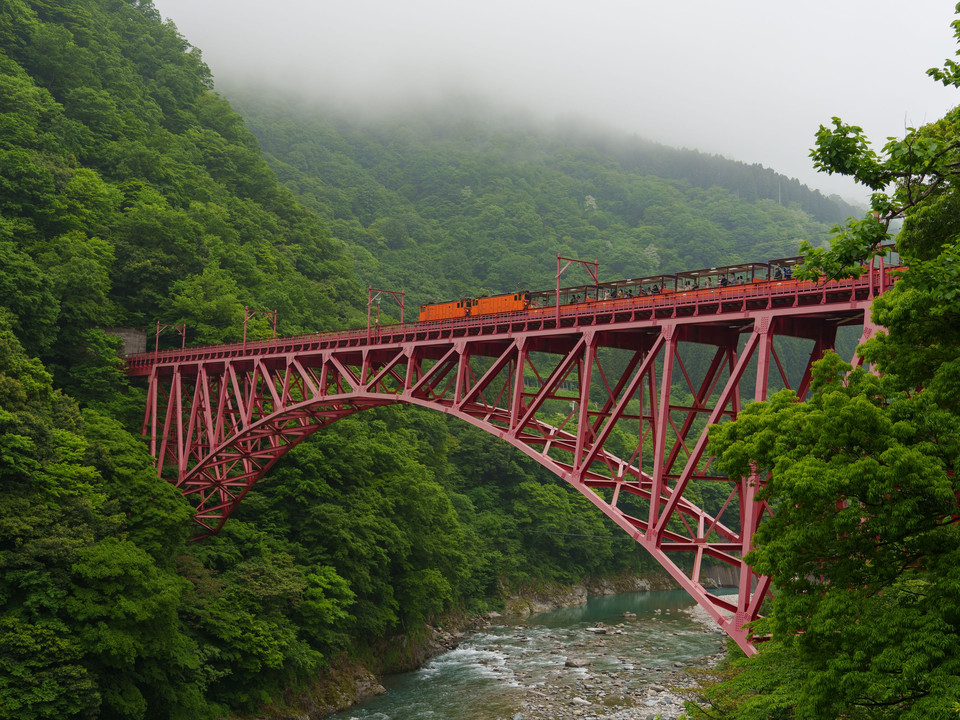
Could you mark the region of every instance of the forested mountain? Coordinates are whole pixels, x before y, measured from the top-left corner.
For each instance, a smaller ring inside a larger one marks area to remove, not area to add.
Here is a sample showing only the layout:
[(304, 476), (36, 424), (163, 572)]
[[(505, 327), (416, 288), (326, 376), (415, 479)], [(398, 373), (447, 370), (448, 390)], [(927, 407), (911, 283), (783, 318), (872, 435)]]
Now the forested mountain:
[(12, 306), (14, 327), (29, 351), (60, 362), (78, 350), (78, 334), (86, 334), (85, 345), (93, 341), (92, 328), (104, 325), (147, 325), (157, 319), (182, 318), (205, 340), (220, 340), (236, 330), (243, 305), (278, 307), (288, 332), (344, 322), (360, 301), (341, 243), (331, 239), (329, 230), (276, 182), (240, 117), (212, 91), (209, 73), (195, 50), (160, 20), (149, 3), (10, 2), (0, 15), (2, 135), (0, 139), (0, 217), (4, 258), (3, 295)]
[(384, 408), (341, 421), (292, 453), (250, 496), (219, 537), (190, 544), (189, 508), (168, 483), (158, 479), (138, 431), (144, 391), (125, 382), (107, 326), (183, 323), (190, 342), (238, 339), (244, 306), (279, 311), (281, 333), (363, 323), (363, 283), (406, 285), (414, 300), (552, 281), (555, 252), (601, 257), (605, 272), (626, 274), (795, 252), (797, 239), (821, 239), (825, 226), (799, 208), (683, 180), (650, 177), (631, 165), (629, 153), (473, 125), (449, 131), (423, 122), (351, 127), (258, 106), (252, 124), (271, 151), (272, 171), (243, 119), (216, 93), (200, 56), (146, 0), (8, 0), (0, 4), (0, 689), (0, 718), (200, 718), (250, 710), (311, 679), (340, 653), (358, 654), (451, 608), (488, 608), (511, 583), (551, 580), (563, 582), (642, 567), (634, 546), (573, 492), (493, 438), (413, 409)]
[[(484, 108), (425, 108), (396, 120), (362, 121), (332, 114), (315, 104), (238, 91), (230, 95), (260, 141), (279, 177), (306, 205), (325, 218), (333, 233), (351, 246), (360, 278), (374, 286), (405, 287), (414, 303), (519, 289), (552, 287), (556, 253), (600, 260), (603, 278), (612, 279), (795, 255), (800, 241), (825, 242), (829, 224), (843, 219), (853, 209), (764, 169), (690, 151), (676, 151), (632, 138), (608, 138), (588, 129), (538, 128), (532, 121), (498, 116)], [(807, 213), (804, 204), (820, 215)]]

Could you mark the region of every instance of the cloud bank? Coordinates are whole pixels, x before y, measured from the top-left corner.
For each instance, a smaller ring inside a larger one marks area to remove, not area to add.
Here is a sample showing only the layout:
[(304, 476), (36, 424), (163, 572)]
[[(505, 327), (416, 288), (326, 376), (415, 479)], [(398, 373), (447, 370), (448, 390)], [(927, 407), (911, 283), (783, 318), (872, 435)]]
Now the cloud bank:
[(691, 148), (773, 168), (824, 191), (862, 200), (867, 195), (847, 180), (816, 174), (808, 156), (817, 127), (836, 115), (863, 128), (877, 144), (909, 127), (934, 120), (958, 103), (958, 93), (927, 78), (923, 71), (957, 52), (949, 23), (954, 19), (952, 3), (924, 1), (909, 5), (891, 0), (815, 0), (790, 4), (745, 0), (722, 3), (692, 0), (673, 2), (491, 0), (481, 3), (432, 0), (319, 0), (155, 0), (155, 6), (194, 45), (201, 49), (219, 84), (227, 89), (251, 83), (282, 88), (307, 96), (386, 112), (397, 104), (460, 96), (488, 98), (509, 107), (524, 108), (541, 117), (576, 116), (673, 146)]

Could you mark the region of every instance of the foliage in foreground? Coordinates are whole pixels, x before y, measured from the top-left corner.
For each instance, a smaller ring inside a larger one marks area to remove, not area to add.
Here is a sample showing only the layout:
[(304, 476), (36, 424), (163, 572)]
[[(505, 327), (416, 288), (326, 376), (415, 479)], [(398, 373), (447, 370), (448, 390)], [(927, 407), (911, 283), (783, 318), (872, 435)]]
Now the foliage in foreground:
[[(728, 472), (770, 474), (763, 495), (776, 512), (761, 528), (749, 558), (758, 571), (773, 576), (775, 599), (771, 616), (757, 624), (757, 634), (774, 633), (755, 658), (733, 661), (705, 692), (705, 704), (694, 716), (716, 718), (955, 718), (960, 700), (960, 530), (957, 498), (960, 457), (960, 233), (956, 168), (960, 159), (960, 109), (954, 109), (941, 120), (889, 141), (880, 155), (873, 151), (859, 128), (835, 119), (831, 129), (821, 127), (813, 156), (823, 171), (846, 173), (873, 190), (872, 215), (837, 228), (831, 250), (809, 251), (807, 274), (837, 276), (853, 273), (887, 241), (890, 220), (906, 217), (896, 244), (908, 268), (892, 290), (874, 301), (873, 320), (885, 329), (860, 351), (883, 377), (848, 368), (833, 355), (820, 362), (811, 399), (801, 404), (788, 391), (745, 409), (736, 422), (717, 428), (711, 437), (719, 466)], [(955, 62), (928, 73), (948, 86), (960, 86)], [(952, 23), (960, 40), (960, 20)]]
[[(926, 393), (911, 395), (896, 389), (896, 379), (854, 371), (832, 354), (818, 365), (812, 399), (799, 404), (791, 391), (781, 391), (767, 402), (747, 407), (736, 422), (717, 428), (712, 440), (721, 453), (718, 462), (728, 472), (749, 472), (752, 467), (771, 474), (764, 494), (776, 514), (763, 524), (750, 559), (757, 571), (775, 578), (773, 615), (757, 624), (757, 634), (772, 633), (774, 640), (762, 646), (757, 661), (745, 660), (736, 665), (742, 674), (717, 690), (717, 701), (727, 697), (735, 711), (716, 717), (880, 718), (885, 717), (926, 718), (942, 716), (960, 696), (960, 539), (956, 520), (956, 486), (947, 470), (960, 454), (957, 417), (934, 405)], [(771, 667), (790, 666), (774, 693), (748, 693), (750, 686), (767, 683)], [(742, 691), (743, 708), (735, 701)]]

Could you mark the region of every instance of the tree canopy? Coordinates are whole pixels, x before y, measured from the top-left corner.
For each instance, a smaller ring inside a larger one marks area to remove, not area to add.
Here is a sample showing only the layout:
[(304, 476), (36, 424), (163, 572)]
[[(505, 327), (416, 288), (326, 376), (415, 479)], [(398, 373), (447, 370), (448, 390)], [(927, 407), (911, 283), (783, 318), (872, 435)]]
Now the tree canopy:
[[(956, 718), (960, 692), (960, 537), (957, 476), (960, 469), (960, 301), (958, 201), (958, 108), (940, 120), (890, 139), (878, 153), (858, 128), (835, 117), (830, 128), (821, 126), (812, 156), (820, 170), (848, 175), (873, 191), (870, 215), (835, 227), (830, 248), (807, 248), (807, 277), (854, 275), (871, 256), (884, 253), (891, 221), (902, 217), (904, 227), (894, 240), (906, 268), (892, 289), (873, 302), (873, 321), (884, 329), (859, 350), (877, 376), (828, 356), (818, 366), (811, 398), (801, 403), (788, 390), (744, 410), (736, 422), (716, 427), (710, 439), (722, 470), (743, 475), (756, 471), (768, 477), (763, 495), (776, 512), (760, 529), (749, 559), (759, 571), (773, 577), (774, 597), (769, 616), (757, 624), (757, 634), (772, 632), (773, 640), (762, 645), (757, 659), (741, 661), (727, 680), (706, 694), (715, 707), (702, 717), (757, 718)], [(950, 88), (960, 86), (955, 63), (927, 72)], [(960, 20), (952, 24), (960, 41)]]

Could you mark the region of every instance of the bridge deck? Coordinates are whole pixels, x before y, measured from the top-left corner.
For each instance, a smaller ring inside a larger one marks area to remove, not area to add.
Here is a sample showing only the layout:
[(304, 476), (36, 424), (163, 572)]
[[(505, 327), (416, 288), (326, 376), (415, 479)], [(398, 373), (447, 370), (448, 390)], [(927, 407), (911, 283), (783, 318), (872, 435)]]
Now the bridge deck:
[(131, 355), (126, 357), (126, 373), (132, 377), (150, 375), (154, 367), (317, 350), (356, 348), (508, 334), (607, 326), (632, 327), (654, 326), (666, 321), (709, 324), (713, 321), (748, 320), (761, 311), (772, 311), (779, 316), (811, 313), (822, 314), (826, 306), (839, 313), (847, 302), (850, 310), (862, 309), (862, 304), (892, 285), (894, 268), (870, 270), (859, 278), (820, 283), (798, 280), (753, 283), (722, 288), (704, 288), (681, 292), (567, 305), (556, 308), (534, 308), (526, 311), (438, 321), (414, 322), (357, 329), (330, 331), (267, 340), (194, 347)]

